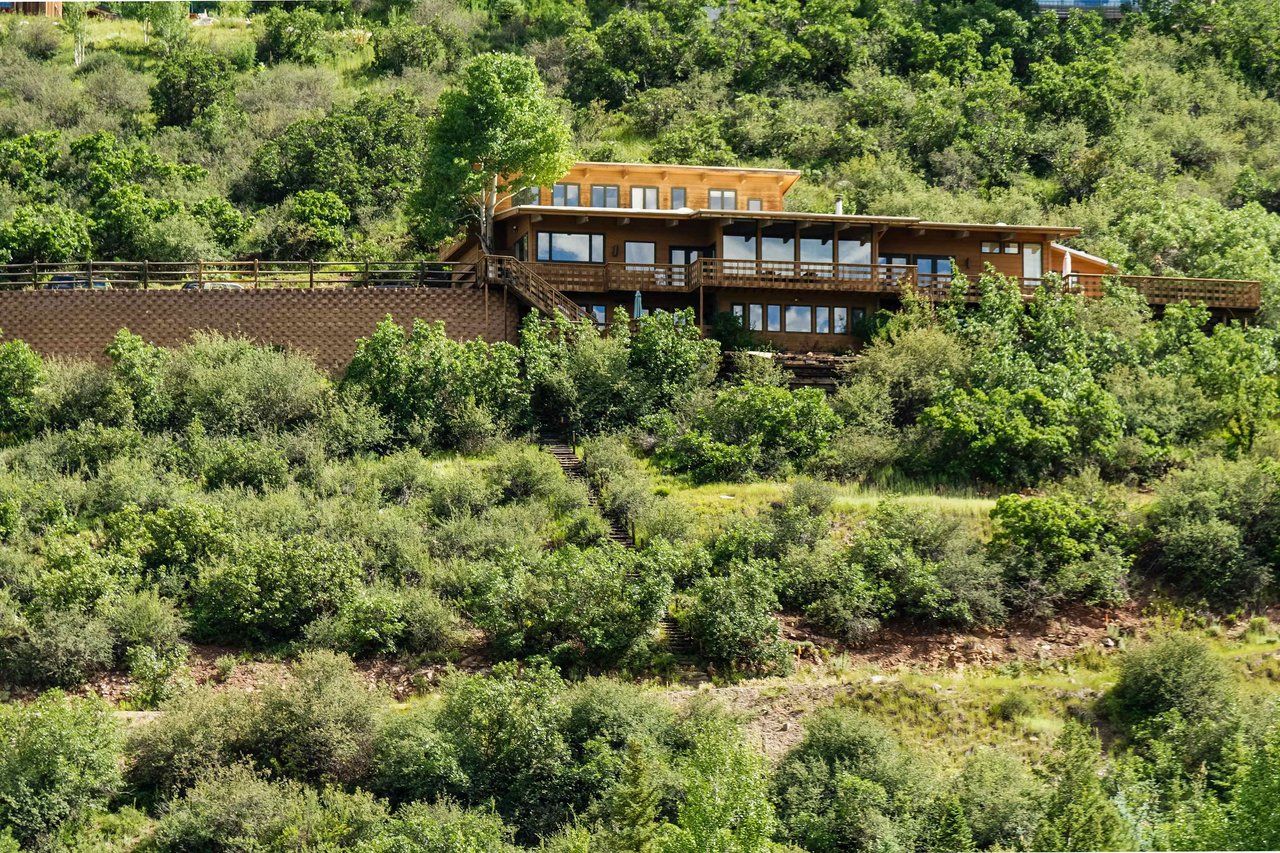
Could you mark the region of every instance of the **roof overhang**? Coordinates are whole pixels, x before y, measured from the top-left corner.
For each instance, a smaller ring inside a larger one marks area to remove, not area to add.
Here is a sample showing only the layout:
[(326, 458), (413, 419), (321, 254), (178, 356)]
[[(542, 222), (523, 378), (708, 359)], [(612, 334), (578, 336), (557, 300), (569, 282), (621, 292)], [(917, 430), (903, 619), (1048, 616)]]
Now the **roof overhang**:
[(642, 175), (650, 174), (665, 178), (671, 175), (685, 174), (692, 177), (718, 175), (733, 175), (775, 178), (783, 195), (799, 180), (803, 173), (799, 170), (779, 168), (724, 166), (704, 166), (626, 162), (579, 161), (573, 164), (571, 171), (579, 171), (589, 174), (594, 170), (612, 173), (620, 173), (627, 178), (631, 172)]

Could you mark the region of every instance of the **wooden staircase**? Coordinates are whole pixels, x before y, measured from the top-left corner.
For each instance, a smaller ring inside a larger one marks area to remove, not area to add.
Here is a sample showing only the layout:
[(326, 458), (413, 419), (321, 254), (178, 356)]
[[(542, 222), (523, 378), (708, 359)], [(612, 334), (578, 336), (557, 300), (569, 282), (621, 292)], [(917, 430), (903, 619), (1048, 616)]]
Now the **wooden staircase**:
[[(577, 455), (573, 447), (557, 436), (545, 436), (540, 439), (541, 446), (555, 458), (561, 469), (570, 480), (583, 483), (586, 488), (590, 506), (598, 508), (600, 501), (599, 487), (586, 475), (584, 463)], [(691, 639), (668, 614), (664, 613), (659, 622), (661, 633), (669, 650), (679, 656), (688, 656), (694, 652)], [(628, 549), (636, 549), (634, 536), (615, 519), (606, 514), (602, 514), (609, 526), (608, 539)], [(633, 579), (639, 578), (633, 574)]]
[(572, 322), (589, 318), (587, 312), (527, 265), (513, 257), (498, 255), (486, 255), (483, 260), (483, 281), (505, 286), (528, 305), (551, 317), (561, 314)]

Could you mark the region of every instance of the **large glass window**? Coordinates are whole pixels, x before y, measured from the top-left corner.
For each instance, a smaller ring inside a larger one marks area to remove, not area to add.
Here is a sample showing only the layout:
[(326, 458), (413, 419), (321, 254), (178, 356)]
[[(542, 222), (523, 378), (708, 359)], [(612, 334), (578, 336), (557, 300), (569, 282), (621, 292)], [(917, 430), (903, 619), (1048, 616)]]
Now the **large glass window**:
[(952, 274), (952, 263), (950, 258), (934, 256), (917, 256), (916, 265), (920, 283), (925, 286), (946, 283)]
[(1022, 243), (1023, 279), (1029, 281), (1037, 281), (1041, 279), (1042, 273), (1042, 245), (1035, 243)]
[(764, 306), (760, 304), (751, 304), (749, 307), (748, 329), (752, 331), (763, 331), (763, 310)]
[(580, 206), (580, 186), (576, 184), (558, 183), (553, 186), (552, 195), (552, 202), (553, 206)]
[(838, 238), (837, 255), (839, 264), (862, 265), (871, 265), (871, 243), (868, 235), (852, 230), (840, 231)]
[(624, 259), (627, 264), (642, 265), (653, 265), (656, 261), (656, 247), (654, 242), (640, 242), (626, 241), (624, 248)]
[(659, 207), (658, 200), (658, 189), (655, 187), (632, 187), (630, 191), (630, 207), (634, 209), (656, 209)]
[(607, 307), (604, 305), (580, 305), (588, 314), (590, 314), (596, 326), (602, 328), (606, 326), (607, 322)]
[(517, 260), (524, 262), (528, 260), (529, 237), (527, 233), (517, 239), (514, 246), (515, 256)]
[(756, 227), (754, 223), (747, 223), (725, 227), (723, 238), (724, 259), (740, 261), (744, 260), (755, 261), (757, 257), (757, 246)]
[(687, 193), (685, 188), (671, 188), (671, 209), (678, 209), (687, 207)]
[(523, 187), (515, 191), (512, 198), (512, 203), (514, 206), (527, 205), (535, 205), (540, 203), (540, 187)]
[(812, 329), (812, 319), (813, 309), (809, 306), (787, 306), (785, 313), (785, 332), (810, 333)]
[(554, 232), (540, 232), (537, 237), (537, 260), (545, 262), (604, 263), (604, 236), (599, 234)]
[(781, 305), (767, 305), (767, 330), (773, 332), (781, 331), (782, 327), (782, 314)]
[(795, 227), (788, 223), (769, 226), (761, 230), (761, 241), (762, 261), (778, 261), (795, 262)]
[(616, 208), (620, 206), (619, 195), (619, 187), (615, 185), (594, 185), (591, 189), (591, 206), (599, 208)]
[(821, 274), (829, 275), (829, 265), (833, 262), (834, 248), (833, 230), (828, 226), (809, 226), (801, 229), (799, 244), (801, 263), (820, 265), (812, 268)]
[(737, 210), (737, 194), (736, 190), (712, 189), (709, 192), (708, 205), (709, 209), (724, 210)]

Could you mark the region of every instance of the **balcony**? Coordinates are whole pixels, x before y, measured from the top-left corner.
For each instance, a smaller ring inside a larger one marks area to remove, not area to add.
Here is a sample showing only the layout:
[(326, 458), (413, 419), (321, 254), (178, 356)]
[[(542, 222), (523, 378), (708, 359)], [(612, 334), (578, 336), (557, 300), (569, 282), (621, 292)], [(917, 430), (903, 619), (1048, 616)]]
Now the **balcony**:
[[(590, 264), (537, 262), (528, 265), (553, 286), (570, 292), (597, 292), (624, 291), (693, 292), (700, 288), (732, 288), (856, 292), (899, 296), (905, 288), (914, 287), (918, 295), (938, 302), (951, 296), (952, 276), (921, 274), (911, 265), (862, 264), (718, 259), (704, 258), (686, 266), (674, 265), (623, 263)], [(1108, 280), (1134, 288), (1152, 305), (1164, 305), (1184, 301), (1203, 304), (1212, 309), (1252, 312), (1260, 307), (1260, 284), (1256, 281), (1117, 275), (1075, 274), (1067, 277), (1066, 290), (1088, 297), (1100, 297)], [(1019, 282), (1026, 299), (1032, 297), (1040, 284), (1037, 279)], [(965, 298), (976, 303), (980, 295), (974, 279)]]

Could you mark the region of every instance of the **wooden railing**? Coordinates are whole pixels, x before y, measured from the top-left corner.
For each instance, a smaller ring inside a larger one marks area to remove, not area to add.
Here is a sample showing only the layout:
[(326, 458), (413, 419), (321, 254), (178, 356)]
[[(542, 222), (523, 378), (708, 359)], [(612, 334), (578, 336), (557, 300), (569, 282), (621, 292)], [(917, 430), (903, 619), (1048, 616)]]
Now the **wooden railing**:
[(562, 293), (528, 265), (513, 257), (494, 255), (488, 255), (483, 260), (483, 281), (490, 283), (504, 285), (530, 306), (550, 316), (560, 313), (572, 321), (583, 319), (589, 316), (585, 310)]
[(422, 287), (470, 287), (477, 282), (476, 264), (443, 262), (275, 261), (245, 261), (139, 262), (125, 261), (15, 264), (0, 265), (0, 290), (43, 289), (58, 290), (159, 289), (226, 290), (271, 288)]
[[(905, 286), (915, 287), (919, 295), (937, 301), (952, 296), (952, 275), (921, 273), (912, 265), (854, 264), (702, 258), (686, 266), (624, 263), (586, 264), (536, 262), (528, 265), (556, 287), (571, 291), (693, 291), (700, 287), (739, 287), (757, 289), (778, 289), (852, 291), (898, 294)], [(1260, 304), (1260, 284), (1256, 281), (1141, 276), (1076, 274), (1066, 277), (1066, 290), (1090, 297), (1102, 296), (1106, 280), (1135, 288), (1150, 304), (1163, 305), (1185, 300), (1218, 309), (1257, 310)], [(1040, 286), (1040, 279), (1019, 282), (1024, 296), (1031, 298)], [(964, 298), (976, 302), (980, 294), (975, 278)]]

